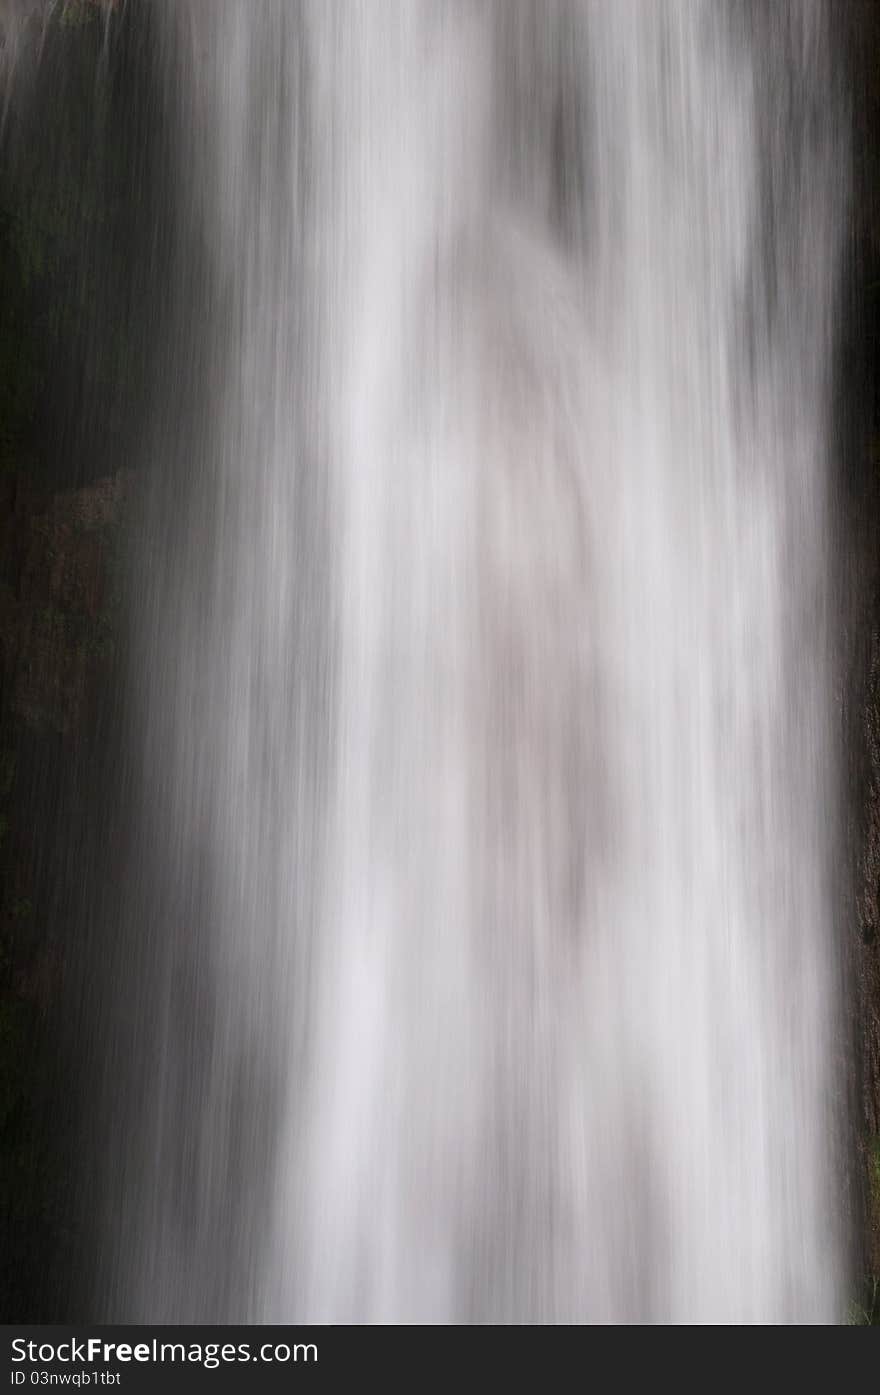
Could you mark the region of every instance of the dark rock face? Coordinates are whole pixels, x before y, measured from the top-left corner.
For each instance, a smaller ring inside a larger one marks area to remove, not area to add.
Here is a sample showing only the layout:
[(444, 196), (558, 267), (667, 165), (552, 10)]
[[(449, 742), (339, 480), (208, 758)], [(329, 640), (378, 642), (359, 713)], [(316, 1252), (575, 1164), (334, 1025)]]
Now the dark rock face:
[(860, 1319), (880, 1322), (877, 1282), (880, 1275), (880, 546), (880, 253), (880, 152), (876, 138), (880, 116), (880, 8), (868, 0), (853, 0), (840, 8), (843, 72), (852, 121), (852, 195), (849, 248), (844, 282), (835, 392), (838, 446), (835, 497), (838, 521), (839, 642), (841, 658), (844, 836), (841, 906), (848, 933), (851, 1071), (855, 1138), (853, 1165), (857, 1180), (854, 1213), (856, 1237), (855, 1268), (867, 1278)]
[(858, 918), (860, 942), (857, 949), (857, 970), (859, 1013), (861, 1124), (861, 1146), (866, 1204), (865, 1250), (869, 1273), (880, 1276), (880, 625), (879, 621), (872, 635), (864, 719), (866, 779)]
[(64, 1098), (72, 1077), (62, 1063), (66, 1012), (65, 981), (77, 962), (76, 859), (88, 836), (76, 822), (89, 822), (88, 767), (96, 736), (96, 719), (110, 686), (116, 625), (117, 553), (128, 479), (122, 472), (84, 487), (50, 494), (23, 476), (6, 476), (0, 485), (0, 973), (0, 1205), (3, 1233), (16, 1262), (12, 1294), (0, 1293), (0, 1305), (11, 1318), (51, 1310), (53, 1281), (36, 1270), (65, 1266), (60, 1257), (71, 1240), (70, 1131), (76, 1124)]
[(102, 955), (89, 943), (97, 894), (117, 853), (114, 816), (106, 811), (104, 772), (113, 761), (109, 733), (120, 705), (120, 614), (127, 499), (134, 476), (123, 467), (141, 446), (164, 304), (170, 217), (165, 217), (168, 158), (147, 34), (150, 7), (121, 7), (110, 1), (47, 7), (38, 0), (16, 0), (0, 12), (0, 719), (0, 1243), (0, 1315), (8, 1320), (84, 1317), (83, 1277), (73, 1258), (84, 1248), (76, 1210), (87, 1165), (82, 1141), (81, 1076), (90, 1038), (83, 990)]
[(112, 563), (126, 477), (121, 473), (78, 490), (65, 491), (42, 499), (23, 478), (5, 481), (0, 552), (0, 660), (3, 690), (10, 716), (35, 732), (76, 733), (82, 726), (113, 639), (113, 594)]

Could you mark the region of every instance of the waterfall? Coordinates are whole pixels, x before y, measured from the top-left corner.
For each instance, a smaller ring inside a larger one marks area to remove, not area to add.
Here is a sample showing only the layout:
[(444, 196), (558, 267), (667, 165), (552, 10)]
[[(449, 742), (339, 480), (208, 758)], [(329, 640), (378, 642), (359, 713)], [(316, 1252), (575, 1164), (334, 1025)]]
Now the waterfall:
[(790, 1321), (838, 1317), (843, 1265), (832, 1154), (836, 1005), (832, 889), (836, 800), (828, 537), (831, 339), (845, 161), (825, 7), (810, 3), (469, 3), (181, 2), (159, 6), (158, 44), (178, 160), (168, 175), (186, 234), (175, 281), (177, 349), (149, 438), (152, 497), (132, 566), (130, 617), (142, 815), (130, 876), (130, 909), (143, 937), (133, 1030), (144, 1059), (123, 1165), (113, 1303), (128, 1320), (397, 1321)]

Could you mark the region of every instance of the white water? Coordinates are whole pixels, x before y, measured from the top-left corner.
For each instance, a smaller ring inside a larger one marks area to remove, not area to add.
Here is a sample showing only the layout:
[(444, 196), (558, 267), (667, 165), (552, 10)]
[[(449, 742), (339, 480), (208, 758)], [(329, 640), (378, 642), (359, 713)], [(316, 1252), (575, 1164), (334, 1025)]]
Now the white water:
[[(211, 911), (191, 953), (213, 1007), (202, 1098), (183, 1119), (159, 1086), (143, 1231), (126, 1310), (181, 1319), (218, 1311), (202, 1276), (224, 1261), (217, 1227), (260, 1189), (263, 1225), (240, 1235), (221, 1313), (270, 1320), (809, 1320), (835, 1317), (841, 1268), (829, 1155), (834, 1013), (830, 874), (834, 802), (826, 587), (829, 354), (841, 167), (821, 8), (604, 0), (594, 4), (218, 3), (169, 6), (167, 33), (185, 147), (181, 184), (224, 306), (200, 310), (215, 345), (211, 405), (187, 462), (190, 515), (174, 580), (153, 604), (143, 682), (155, 817), (176, 836), (182, 865), (156, 871), (177, 882), (194, 845), (209, 865)], [(244, 1058), (262, 1060), (275, 1092), (229, 1164), (232, 1100)], [(178, 1128), (195, 1138), (186, 1221), (160, 1135)]]

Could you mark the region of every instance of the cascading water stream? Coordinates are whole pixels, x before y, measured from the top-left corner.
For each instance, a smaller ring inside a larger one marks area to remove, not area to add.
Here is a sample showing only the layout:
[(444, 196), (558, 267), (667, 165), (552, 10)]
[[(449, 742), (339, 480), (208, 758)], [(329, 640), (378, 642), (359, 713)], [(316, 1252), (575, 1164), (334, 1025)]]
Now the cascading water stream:
[(821, 6), (678, 3), (216, 3), (163, 8), (167, 90), (180, 132), (179, 201), (204, 261), (182, 272), (180, 321), (195, 346), (188, 390), (162, 405), (153, 515), (135, 565), (132, 619), (146, 769), (139, 915), (149, 928), (152, 1067), (126, 1172), (126, 1250), (117, 1263), (117, 1308), (129, 1318), (374, 1321), (831, 1319), (837, 1314), (842, 1256), (833, 1216), (830, 1106), (835, 1012), (830, 874), (834, 809), (827, 577), (830, 337), (843, 159)]

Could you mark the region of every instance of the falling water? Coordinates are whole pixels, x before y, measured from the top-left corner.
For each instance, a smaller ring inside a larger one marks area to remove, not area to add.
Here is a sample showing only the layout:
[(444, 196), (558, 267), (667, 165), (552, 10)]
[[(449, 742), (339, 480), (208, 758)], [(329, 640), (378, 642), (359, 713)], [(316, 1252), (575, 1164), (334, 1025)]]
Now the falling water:
[(809, 3), (350, 3), (219, 0), (162, 8), (161, 50), (179, 160), (172, 177), (188, 250), (176, 272), (179, 375), (169, 375), (150, 438), (154, 494), (130, 589), (143, 817), (133, 857), (129, 910), (142, 939), (132, 1028), (144, 1058), (116, 1216), (115, 1309), (129, 1318), (392, 1321), (833, 1319), (841, 1280), (830, 1151), (834, 1019), (831, 892), (833, 782), (827, 575), (830, 331), (843, 168), (824, 9)]

